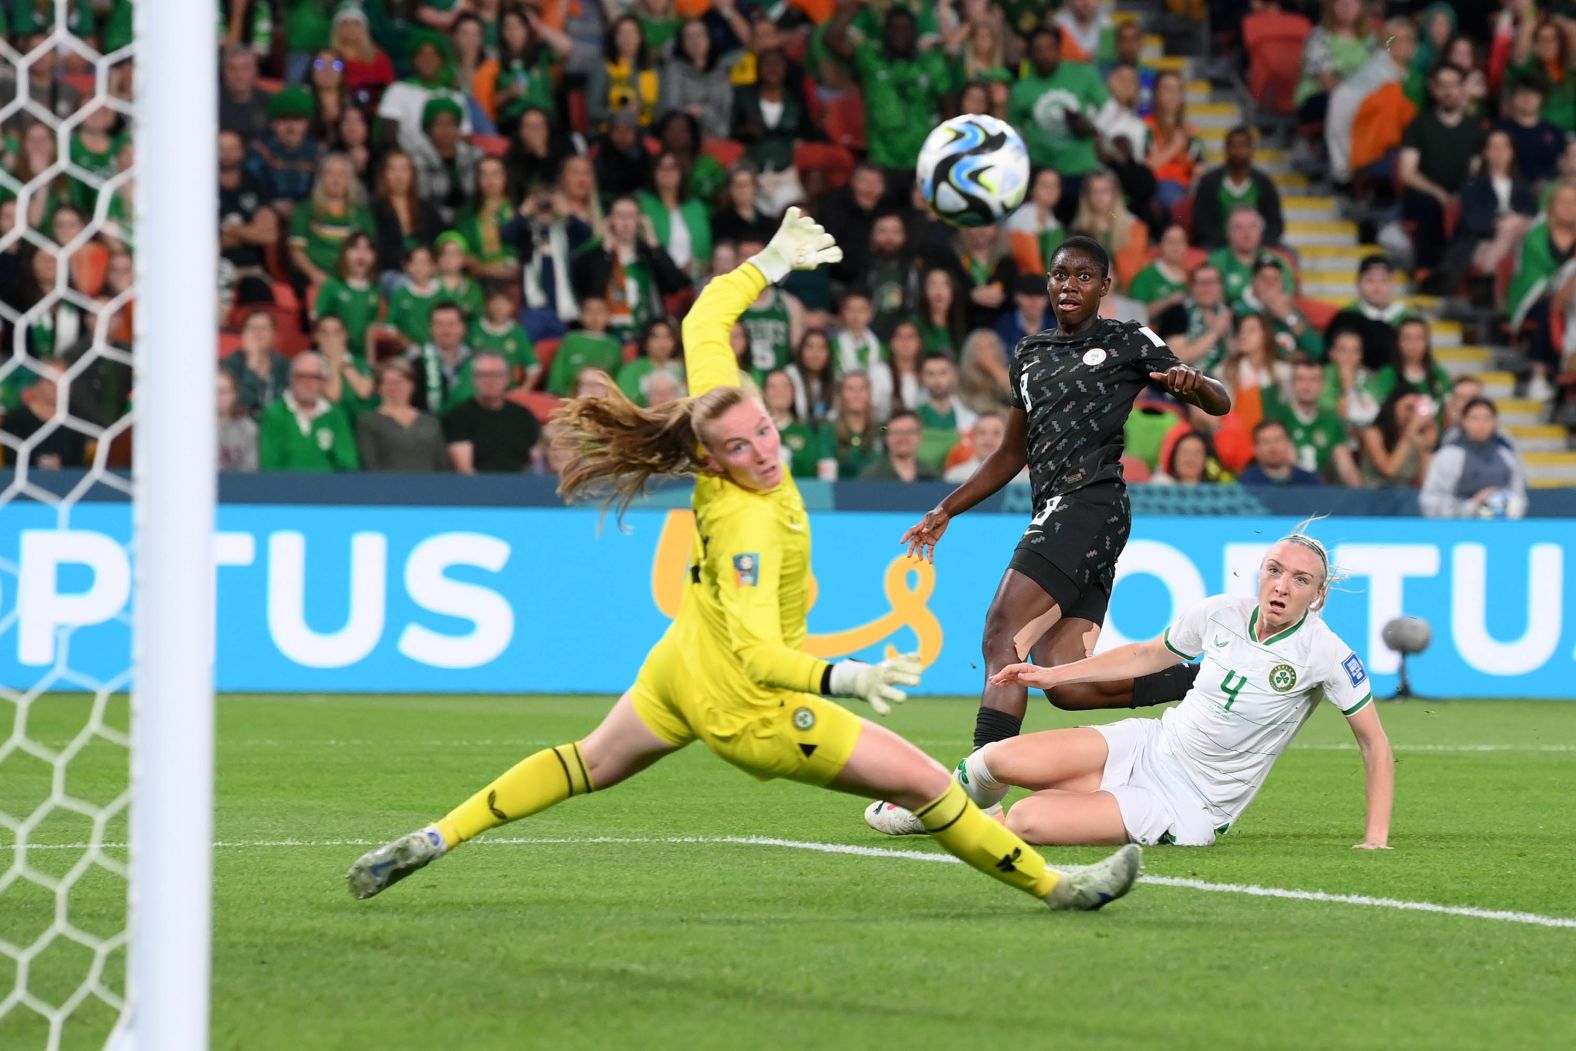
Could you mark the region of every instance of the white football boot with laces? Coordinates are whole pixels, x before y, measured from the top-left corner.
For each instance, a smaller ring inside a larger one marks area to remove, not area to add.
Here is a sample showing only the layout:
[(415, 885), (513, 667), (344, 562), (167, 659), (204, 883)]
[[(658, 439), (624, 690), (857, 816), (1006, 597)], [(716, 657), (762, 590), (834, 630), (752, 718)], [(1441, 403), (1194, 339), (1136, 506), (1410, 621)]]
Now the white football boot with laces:
[(1127, 844), (1100, 862), (1088, 865), (1050, 866), (1061, 876), (1055, 887), (1044, 900), (1051, 909), (1093, 911), (1127, 894), (1136, 882), (1142, 867), (1142, 851), (1138, 845)]
[(346, 881), (351, 894), (358, 899), (370, 898), (440, 857), (447, 851), (443, 838), (433, 825), (407, 834), (366, 853), (351, 866), (346, 875)]

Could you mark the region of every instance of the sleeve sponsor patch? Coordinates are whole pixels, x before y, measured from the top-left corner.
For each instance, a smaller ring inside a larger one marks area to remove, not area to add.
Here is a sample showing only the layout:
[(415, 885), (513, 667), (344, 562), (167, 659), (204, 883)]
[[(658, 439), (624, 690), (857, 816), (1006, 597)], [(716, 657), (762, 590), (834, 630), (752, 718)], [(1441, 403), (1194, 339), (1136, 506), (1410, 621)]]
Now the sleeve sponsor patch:
[(736, 587), (756, 587), (759, 582), (759, 555), (754, 553), (746, 553), (733, 556), (732, 562)]
[(1366, 671), (1359, 657), (1352, 651), (1342, 662), (1342, 666), (1352, 686), (1357, 687), (1367, 679)]

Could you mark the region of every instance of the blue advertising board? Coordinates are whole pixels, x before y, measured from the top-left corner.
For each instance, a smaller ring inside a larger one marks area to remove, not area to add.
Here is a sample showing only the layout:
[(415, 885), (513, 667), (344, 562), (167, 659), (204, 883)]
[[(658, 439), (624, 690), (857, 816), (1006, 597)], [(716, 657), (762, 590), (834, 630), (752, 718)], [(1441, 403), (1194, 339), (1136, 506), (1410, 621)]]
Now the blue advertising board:
[[(626, 687), (683, 597), (692, 521), (683, 510), (636, 510), (620, 525), (588, 510), (225, 504), (218, 513), (216, 677), (220, 690), (262, 692), (617, 692)], [(1379, 641), (1383, 623), (1403, 613), (1421, 616), (1433, 626), (1433, 646), (1408, 666), (1417, 692), (1440, 697), (1576, 697), (1576, 568), (1570, 561), (1572, 526), (1565, 520), (1463, 521), (1346, 517), (1317, 525), (1345, 579), (1333, 592), (1325, 619), (1365, 660), (1381, 693), (1393, 687), (1398, 661)], [(983, 615), (1024, 520), (1019, 515), (977, 514), (954, 521), (932, 567), (908, 561), (896, 543), (912, 514), (843, 511), (816, 513), (813, 569), (818, 582), (807, 647), (826, 658), (919, 648), (929, 665), (921, 693), (970, 695), (979, 689), (978, 644)], [(123, 544), (130, 531), (126, 504), (79, 505), (63, 530), (51, 508), (13, 504), (0, 519), (0, 686), (75, 689), (123, 683), (129, 661), (133, 571)], [(1296, 524), (1291, 518), (1140, 517), (1125, 552), (1100, 648), (1158, 634), (1182, 607), (1215, 592), (1250, 593), (1265, 546)], [(193, 659), (204, 659), (200, 640), (191, 640)]]

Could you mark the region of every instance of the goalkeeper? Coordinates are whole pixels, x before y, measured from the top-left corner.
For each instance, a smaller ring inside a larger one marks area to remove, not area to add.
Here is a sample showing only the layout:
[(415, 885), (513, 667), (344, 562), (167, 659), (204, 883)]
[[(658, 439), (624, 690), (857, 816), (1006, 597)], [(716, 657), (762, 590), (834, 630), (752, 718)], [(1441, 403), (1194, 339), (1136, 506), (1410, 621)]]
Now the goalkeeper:
[(841, 248), (817, 223), (792, 208), (763, 252), (708, 285), (682, 325), (690, 398), (659, 408), (642, 410), (609, 385), (606, 396), (570, 399), (555, 414), (553, 442), (569, 456), (559, 486), (565, 497), (595, 494), (624, 509), (654, 475), (693, 475), (696, 531), (687, 591), (678, 616), (649, 654), (633, 686), (584, 740), (546, 749), (523, 760), (437, 822), (367, 853), (346, 873), (350, 891), (368, 898), (479, 834), (585, 793), (609, 789), (698, 738), (722, 758), (762, 780), (781, 777), (871, 798), (893, 799), (912, 810), (940, 845), (975, 868), (1061, 909), (1093, 909), (1128, 891), (1138, 874), (1139, 848), (1129, 845), (1097, 865), (1054, 869), (1016, 834), (983, 814), (941, 765), (892, 732), (857, 717), (825, 696), (858, 697), (883, 716), (920, 677), (918, 656), (904, 655), (875, 664), (821, 661), (802, 651), (809, 600), (810, 533), (802, 497), (782, 466), (778, 432), (756, 393), (743, 384), (728, 337), (735, 321), (769, 283), (842, 258)]

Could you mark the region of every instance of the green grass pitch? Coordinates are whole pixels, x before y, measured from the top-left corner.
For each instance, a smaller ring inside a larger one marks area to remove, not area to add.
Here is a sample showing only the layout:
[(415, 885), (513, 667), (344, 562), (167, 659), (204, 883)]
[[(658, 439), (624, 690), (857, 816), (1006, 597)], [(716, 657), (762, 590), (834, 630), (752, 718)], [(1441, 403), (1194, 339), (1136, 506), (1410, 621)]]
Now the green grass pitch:
[[(935, 854), (926, 840), (886, 840), (862, 826), (859, 800), (788, 784), (760, 785), (693, 746), (630, 783), (492, 833), (368, 903), (350, 899), (341, 876), (366, 844), (421, 826), (535, 748), (584, 735), (610, 704), (607, 698), (227, 697), (219, 708), (212, 1034), (215, 1049), (794, 1048), (1122, 1047), (1199, 1048), (1547, 1048), (1576, 1046), (1576, 928), (1149, 884), (1099, 914), (1056, 915), (960, 866), (682, 837), (759, 837)], [(1315, 715), (1237, 828), (1213, 849), (1151, 848), (1145, 858), (1150, 875), (1576, 918), (1571, 784), (1576, 780), (1576, 707), (1548, 703), (1415, 701), (1381, 710), (1400, 759), (1392, 852), (1355, 852), (1363, 817), (1361, 763), (1342, 720), (1328, 710)], [(957, 759), (972, 729), (971, 701), (911, 701), (889, 723), (948, 763)], [(123, 778), (124, 750), (95, 743), (68, 766), (66, 791), (91, 801), (112, 799)], [(27, 944), (53, 915), (53, 897), (19, 881), (0, 894), (0, 940)], [(123, 882), (91, 872), (69, 897), (72, 922), (92, 933), (117, 930)], [(27, 988), (54, 1003), (79, 984), (89, 952), (62, 941), (34, 961)], [(47, 765), (15, 751), (0, 764), (0, 810), (15, 814), (50, 793)], [(87, 702), (47, 699), (32, 706), (27, 736), (59, 746), (81, 727)], [(0, 1021), (0, 1050), (41, 1048), (47, 1031), (37, 1014), (20, 1007)], [(100, 1047), (111, 1013), (91, 1001), (72, 1016), (64, 1047)], [(87, 839), (88, 819), (58, 812), (34, 833), (34, 843), (68, 845)], [(58, 876), (81, 858), (80, 850), (30, 850), (31, 868)], [(1040, 703), (1030, 714), (1030, 730), (1075, 722)], [(0, 874), (14, 866), (13, 835), (0, 829)], [(15, 986), (16, 966), (0, 955), (0, 1000)], [(1100, 850), (1057, 850), (1053, 859), (1091, 861)]]

